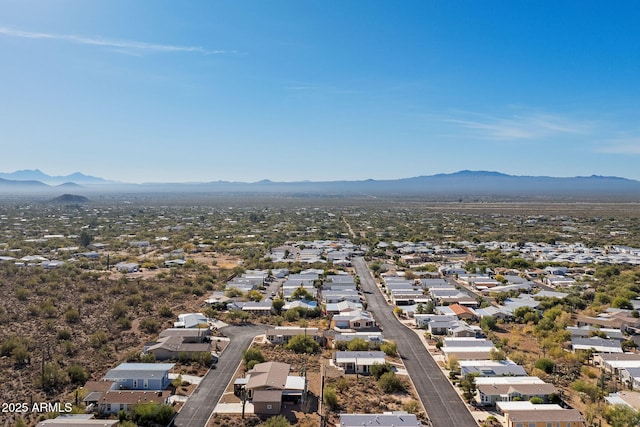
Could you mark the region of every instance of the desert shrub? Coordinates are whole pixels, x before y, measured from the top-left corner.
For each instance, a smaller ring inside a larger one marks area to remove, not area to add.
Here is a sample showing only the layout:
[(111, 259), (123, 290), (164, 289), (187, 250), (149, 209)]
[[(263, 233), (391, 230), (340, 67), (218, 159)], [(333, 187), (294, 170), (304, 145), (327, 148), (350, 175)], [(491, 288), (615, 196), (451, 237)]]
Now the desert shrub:
[(149, 334), (151, 334), (155, 333), (159, 330), (160, 326), (157, 320), (148, 318), (144, 319), (140, 322), (140, 328)]
[(420, 407), (419, 403), (415, 400), (410, 400), (403, 405), (403, 410), (410, 414), (416, 414), (420, 411)]
[(291, 425), (287, 419), (287, 418), (282, 415), (276, 415), (278, 416), (270, 417), (264, 424), (265, 427), (286, 427), (291, 426)]
[(607, 406), (604, 413), (606, 420), (610, 423), (612, 427), (621, 427), (636, 426), (640, 421), (640, 413), (637, 411), (624, 404), (615, 404), (617, 405)]
[(151, 353), (149, 353), (142, 355), (140, 358), (140, 362), (145, 363), (155, 363), (156, 359), (155, 354)]
[(68, 356), (74, 356), (77, 351), (77, 345), (70, 341), (63, 341), (61, 345), (62, 353)]
[(57, 339), (60, 340), (70, 340), (71, 338), (71, 331), (62, 329), (64, 330), (59, 330), (57, 333)]
[(542, 358), (537, 360), (534, 367), (543, 371), (548, 374), (554, 373), (553, 372), (555, 368), (555, 363), (553, 360), (546, 358)]
[(78, 323), (80, 319), (80, 314), (78, 310), (73, 308), (69, 308), (65, 313), (65, 319), (67, 323), (72, 323), (70, 324)]
[(386, 342), (380, 345), (380, 350), (384, 352), (387, 356), (396, 356), (397, 354), (397, 344), (394, 342)]
[(263, 363), (265, 360), (264, 356), (260, 350), (256, 348), (249, 348), (243, 352), (243, 358), (248, 367), (249, 363), (253, 361), (256, 361), (256, 363)]
[(169, 405), (159, 405), (153, 402), (143, 403), (136, 405), (132, 415), (133, 419), (139, 427), (140, 426), (167, 425), (175, 415), (175, 411), (173, 407)]
[(58, 390), (69, 382), (69, 378), (66, 372), (60, 368), (60, 366), (56, 363), (48, 363), (44, 365), (43, 374), (37, 376), (36, 386), (46, 391)]
[(116, 321), (117, 326), (121, 329), (123, 330), (127, 330), (131, 328), (131, 321), (125, 316), (118, 318)]
[(340, 377), (336, 382), (335, 386), (338, 391), (343, 392), (348, 389), (350, 384), (349, 380), (345, 377)]
[(98, 331), (90, 336), (90, 344), (92, 347), (97, 349), (108, 342), (108, 336), (106, 332), (104, 331)]
[(160, 316), (166, 318), (172, 318), (174, 315), (172, 311), (168, 306), (165, 305), (161, 307), (159, 311)]
[(323, 393), (323, 401), (329, 410), (334, 410), (338, 408), (338, 400), (337, 396), (336, 391), (334, 388), (330, 387), (325, 387)]
[(11, 336), (4, 340), (0, 345), (0, 356), (11, 356), (15, 348), (22, 346), (26, 346), (26, 342), (25, 339), (14, 336)]
[(361, 338), (354, 338), (348, 343), (347, 348), (348, 351), (365, 351), (369, 350), (369, 342)]
[(370, 370), (371, 375), (375, 377), (376, 379), (380, 379), (382, 375), (388, 372), (392, 372), (392, 368), (390, 364), (388, 363), (381, 364), (379, 363), (373, 363), (375, 364), (371, 365)]
[(13, 349), (11, 354), (14, 360), (15, 364), (20, 366), (26, 364), (30, 361), (31, 355), (28, 350), (25, 346), (21, 344)]
[(315, 353), (319, 349), (319, 345), (312, 337), (308, 336), (300, 335), (296, 335), (287, 343), (286, 348), (298, 354), (302, 353), (311, 354)]
[(73, 364), (67, 368), (67, 373), (69, 378), (72, 383), (79, 384), (84, 384), (87, 380), (89, 376), (85, 368), (77, 364)]
[(388, 393), (392, 393), (404, 391), (404, 386), (402, 382), (398, 376), (393, 372), (387, 372), (382, 375), (378, 381), (378, 385), (383, 392)]
[(32, 294), (30, 290), (25, 288), (19, 288), (15, 290), (15, 295), (18, 300), (22, 301), (26, 301), (31, 295)]
[(128, 310), (126, 306), (121, 302), (119, 301), (115, 303), (114, 304), (112, 308), (112, 319), (116, 319), (127, 316), (126, 315)]

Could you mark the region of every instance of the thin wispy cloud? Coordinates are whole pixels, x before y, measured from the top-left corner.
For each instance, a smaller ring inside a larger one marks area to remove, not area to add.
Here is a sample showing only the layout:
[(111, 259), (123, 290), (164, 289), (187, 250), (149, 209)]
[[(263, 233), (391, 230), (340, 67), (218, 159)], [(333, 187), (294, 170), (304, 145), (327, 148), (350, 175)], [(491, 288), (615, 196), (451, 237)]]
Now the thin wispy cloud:
[(467, 131), (471, 131), (479, 138), (495, 140), (526, 140), (542, 138), (557, 135), (582, 135), (590, 133), (590, 126), (585, 123), (575, 121), (559, 115), (540, 113), (516, 115), (508, 117), (489, 116), (466, 112), (462, 112), (458, 115), (436, 116), (438, 120), (456, 125)]
[(0, 35), (8, 37), (30, 39), (45, 40), (62, 41), (79, 44), (111, 48), (128, 50), (164, 53), (195, 53), (205, 55), (212, 55), (234, 53), (234, 51), (220, 50), (211, 50), (198, 46), (184, 46), (178, 45), (150, 43), (132, 40), (121, 40), (98, 37), (90, 37), (78, 35), (49, 33), (25, 31), (0, 26)]
[(635, 138), (630, 138), (616, 139), (603, 141), (601, 146), (596, 149), (597, 152), (609, 154), (637, 155), (640, 155), (640, 136)]

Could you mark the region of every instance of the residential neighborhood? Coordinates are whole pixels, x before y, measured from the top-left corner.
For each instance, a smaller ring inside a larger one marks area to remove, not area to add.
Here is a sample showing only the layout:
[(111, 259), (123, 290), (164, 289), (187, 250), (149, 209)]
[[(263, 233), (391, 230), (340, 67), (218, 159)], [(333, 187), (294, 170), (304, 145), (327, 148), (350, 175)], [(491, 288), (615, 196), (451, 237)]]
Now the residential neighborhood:
[[(634, 292), (604, 294), (599, 283), (634, 268), (637, 251), (624, 244), (598, 248), (581, 244), (448, 241), (439, 243), (381, 240), (374, 245), (355, 244), (349, 239), (286, 240), (283, 244), (251, 253), (254, 258), (226, 258), (212, 251), (212, 242), (197, 241), (186, 248), (169, 247), (170, 233), (185, 230), (163, 219), (162, 234), (141, 239), (126, 234), (105, 242), (92, 242), (90, 252), (69, 245), (17, 257), (7, 248), (0, 264), (30, 274), (54, 277), (66, 269), (78, 268), (109, 276), (117, 286), (133, 289), (158, 280), (183, 282), (179, 305), (167, 301), (160, 306), (130, 293), (105, 313), (120, 331), (132, 330), (124, 357), (114, 357), (119, 344), (109, 338), (109, 330), (94, 330), (87, 338), (91, 351), (104, 357), (103, 368), (89, 374), (75, 366), (67, 366), (67, 378), (82, 373), (68, 396), (86, 415), (61, 414), (69, 425), (116, 417), (125, 426), (139, 419), (142, 407), (167, 408), (157, 415), (176, 425), (212, 425), (250, 417), (260, 423), (281, 415), (291, 423), (349, 425), (354, 422), (375, 422), (379, 425), (443, 425), (440, 417), (421, 393), (420, 377), (434, 374), (405, 364), (406, 343), (385, 327), (395, 322), (418, 339), (420, 358), (431, 358), (459, 401), (454, 411), (481, 425), (525, 426), (533, 423), (582, 426), (605, 422), (607, 412), (638, 409), (633, 389), (640, 386), (640, 363), (637, 351), (640, 301)], [(376, 401), (385, 402), (388, 396), (403, 396), (379, 411), (344, 393), (364, 386), (376, 391)], [(58, 340), (68, 351), (75, 319), (86, 311), (70, 306), (63, 312), (66, 326), (58, 329)], [(70, 240), (66, 234), (50, 234), (28, 239), (28, 243), (49, 246), (51, 242)], [(215, 402), (201, 404), (198, 395), (217, 388)], [(23, 286), (14, 296), (28, 300), (37, 296)], [(21, 347), (19, 339), (4, 340), (5, 348)], [(211, 269), (215, 267), (220, 285), (212, 283)], [(257, 360), (246, 359), (252, 351), (261, 354)], [(56, 422), (54, 417), (37, 421), (46, 425)], [(221, 217), (222, 223), (235, 226), (232, 219)], [(45, 352), (45, 367), (54, 366)], [(146, 311), (156, 316), (135, 318)], [(247, 347), (234, 349), (241, 339)], [(364, 260), (367, 271), (357, 269)], [(18, 352), (6, 354), (16, 360)]]

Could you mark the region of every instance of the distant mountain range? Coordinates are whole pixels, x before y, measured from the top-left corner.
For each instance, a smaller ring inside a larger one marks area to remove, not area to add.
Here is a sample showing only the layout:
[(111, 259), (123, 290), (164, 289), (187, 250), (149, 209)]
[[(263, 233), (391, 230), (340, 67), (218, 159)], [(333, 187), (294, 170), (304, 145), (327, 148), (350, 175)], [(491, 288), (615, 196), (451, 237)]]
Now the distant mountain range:
[(629, 200), (640, 201), (640, 181), (616, 177), (596, 176), (558, 178), (545, 176), (515, 176), (497, 172), (466, 170), (449, 174), (441, 174), (389, 180), (330, 181), (322, 182), (301, 181), (297, 182), (275, 182), (267, 180), (252, 183), (223, 181), (196, 183), (161, 183), (131, 184), (115, 182), (79, 173), (63, 176), (49, 176), (37, 170), (26, 170), (0, 174), (0, 193), (48, 193), (72, 190), (74, 194), (105, 193), (113, 192), (128, 193), (169, 193), (256, 194), (278, 194), (296, 197), (318, 196), (341, 197), (423, 197), (447, 200), (458, 200), (503, 198), (560, 198), (570, 200), (590, 199), (611, 200)]
[(86, 175), (79, 172), (64, 176), (51, 176), (44, 173), (38, 169), (33, 170), (20, 170), (10, 173), (0, 173), (0, 178), (7, 180), (24, 181), (38, 181), (50, 185), (56, 185), (68, 183), (83, 184), (92, 184), (109, 182), (101, 178)]

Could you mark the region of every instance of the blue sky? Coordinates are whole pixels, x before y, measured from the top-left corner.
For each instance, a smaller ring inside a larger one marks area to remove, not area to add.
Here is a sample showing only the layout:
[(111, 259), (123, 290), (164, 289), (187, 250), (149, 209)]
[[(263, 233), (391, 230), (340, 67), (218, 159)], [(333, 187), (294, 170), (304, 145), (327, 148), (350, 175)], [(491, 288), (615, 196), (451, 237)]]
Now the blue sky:
[(51, 175), (64, 175), (77, 171), (114, 180), (140, 182), (296, 180), (387, 179), (469, 170), (494, 170), (516, 175), (582, 176), (596, 174), (640, 179), (640, 5), (634, 1), (387, 1), (365, 0), (282, 1), (42, 0), (3, 0), (0, 4), (0, 104), (1, 172), (38, 168)]

